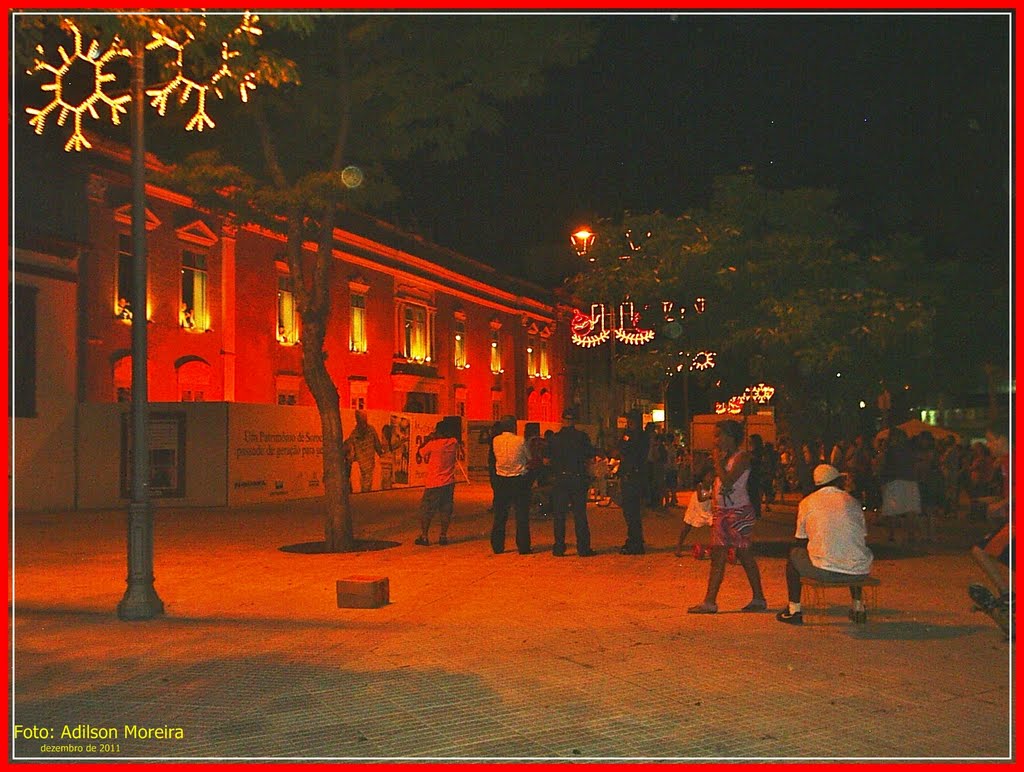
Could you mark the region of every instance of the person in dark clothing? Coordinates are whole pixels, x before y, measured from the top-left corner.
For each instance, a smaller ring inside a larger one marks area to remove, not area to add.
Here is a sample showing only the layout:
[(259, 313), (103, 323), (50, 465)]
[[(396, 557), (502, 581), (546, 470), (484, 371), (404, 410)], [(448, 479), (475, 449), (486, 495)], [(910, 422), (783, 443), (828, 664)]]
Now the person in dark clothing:
[(488, 469), (489, 481), (492, 491), (492, 503), (488, 510), (490, 512), (494, 512), (494, 498), (496, 487), (496, 461), (494, 453), (493, 442), (494, 438), (503, 431), (500, 421), (494, 423), (489, 432), (481, 431), (479, 442), (488, 446), (488, 458), (487, 465)]
[(618, 445), (620, 460), (620, 468), (622, 508), (627, 530), (626, 542), (620, 550), (621, 554), (637, 555), (645, 552), (642, 528), (642, 504), (644, 492), (648, 478), (647, 474), (648, 438), (641, 428), (641, 415), (634, 411), (627, 416), (627, 427)]
[(548, 444), (548, 453), (552, 483), (551, 499), (554, 522), (554, 556), (563, 557), (566, 549), (565, 536), (567, 514), (570, 507), (573, 513), (577, 554), (581, 557), (594, 556), (590, 543), (590, 533), (586, 509), (589, 480), (587, 466), (595, 452), (588, 435), (575, 427), (576, 414), (572, 408), (567, 408), (562, 415), (563, 425), (560, 431), (552, 435)]
[(749, 497), (755, 513), (755, 518), (760, 519), (762, 512), (762, 496), (764, 488), (765, 470), (765, 450), (762, 437), (758, 434), (751, 434), (749, 438), (750, 450), (750, 474), (748, 480), (748, 487)]

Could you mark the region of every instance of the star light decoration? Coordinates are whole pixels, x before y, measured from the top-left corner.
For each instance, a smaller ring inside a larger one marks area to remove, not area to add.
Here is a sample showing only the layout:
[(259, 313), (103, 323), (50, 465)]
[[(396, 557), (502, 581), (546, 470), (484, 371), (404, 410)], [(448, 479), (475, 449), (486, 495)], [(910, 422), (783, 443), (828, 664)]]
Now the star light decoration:
[(747, 387), (742, 395), (732, 396), (727, 403), (715, 402), (715, 414), (741, 414), (744, 404), (748, 401), (764, 404), (770, 401), (775, 392), (775, 388), (762, 382), (754, 386)]
[(168, 101), (173, 94), (180, 89), (177, 103), (184, 105), (195, 91), (197, 95), (197, 105), (195, 114), (185, 126), (188, 131), (194, 130), (203, 131), (204, 127), (214, 128), (215, 124), (206, 111), (207, 94), (211, 91), (220, 99), (224, 99), (221, 82), (225, 79), (237, 81), (239, 96), (242, 102), (247, 102), (249, 91), (255, 90), (256, 73), (252, 71), (237, 73), (232, 66), (232, 60), (241, 55), (240, 51), (231, 48), (230, 41), (240, 35), (260, 36), (263, 31), (256, 26), (259, 16), (246, 11), (241, 22), (221, 44), (220, 67), (210, 76), (202, 82), (186, 75), (184, 65), (185, 50), (196, 38), (190, 31), (186, 30), (186, 40), (179, 42), (170, 36), (170, 32), (152, 31), (153, 40), (146, 45), (147, 51), (167, 47), (177, 52), (173, 66), (175, 77), (163, 87), (146, 90), (146, 95), (152, 97), (151, 105), (156, 108), (161, 116), (165, 115)]
[[(99, 42), (94, 39), (84, 51), (81, 31), (70, 19), (63, 19), (60, 25), (73, 36), (74, 48), (70, 55), (61, 45), (57, 50), (63, 63), (58, 66), (52, 65), (42, 59), (46, 52), (41, 44), (35, 49), (39, 55), (34, 61), (34, 65), (29, 74), (45, 70), (53, 74), (54, 82), (42, 85), (41, 90), (53, 92), (53, 100), (41, 109), (25, 108), (32, 117), (29, 122), (35, 129), (36, 134), (42, 135), (47, 117), (59, 108), (57, 124), (63, 127), (69, 114), (74, 116), (74, 130), (64, 147), (65, 151), (88, 149), (92, 146), (82, 132), (82, 115), (87, 112), (94, 119), (100, 119), (96, 107), (98, 102), (110, 108), (112, 124), (120, 125), (120, 115), (128, 111), (123, 105), (131, 100), (130, 93), (114, 98), (104, 92), (104, 84), (116, 79), (116, 75), (104, 72), (104, 66), (113, 59), (120, 56), (129, 57), (131, 52), (123, 46), (119, 38), (115, 37), (106, 51), (101, 55)], [(93, 88), (90, 94), (77, 104), (66, 102), (64, 80), (76, 62), (83, 62), (94, 69)]]

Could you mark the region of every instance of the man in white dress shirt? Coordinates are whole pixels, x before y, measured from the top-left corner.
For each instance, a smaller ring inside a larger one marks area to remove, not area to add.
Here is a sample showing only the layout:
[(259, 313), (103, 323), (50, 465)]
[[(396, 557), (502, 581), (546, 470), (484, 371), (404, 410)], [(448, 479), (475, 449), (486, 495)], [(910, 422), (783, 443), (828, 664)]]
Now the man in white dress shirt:
[(516, 417), (509, 415), (501, 419), (501, 432), (494, 438), (492, 443), (495, 460), (494, 517), (491, 535), (491, 545), (495, 555), (504, 552), (505, 532), (510, 506), (514, 509), (516, 528), (516, 544), (520, 554), (531, 554), (531, 543), (529, 525), (529, 479), (527, 475), (528, 452), (524, 438), (516, 434)]

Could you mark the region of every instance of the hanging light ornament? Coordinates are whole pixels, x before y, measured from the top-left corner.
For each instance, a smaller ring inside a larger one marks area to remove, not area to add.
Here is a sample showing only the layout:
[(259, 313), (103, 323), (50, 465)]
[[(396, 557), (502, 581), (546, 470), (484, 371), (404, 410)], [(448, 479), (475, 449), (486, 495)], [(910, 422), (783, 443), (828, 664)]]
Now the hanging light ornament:
[(701, 371), (712, 369), (715, 365), (715, 358), (718, 352), (710, 351), (701, 351), (694, 356), (691, 365), (691, 369)]
[[(186, 125), (185, 129), (203, 131), (204, 127), (214, 128), (215, 124), (206, 111), (207, 94), (211, 91), (220, 99), (224, 98), (221, 82), (226, 78), (237, 82), (241, 102), (248, 102), (248, 92), (255, 89), (256, 72), (236, 72), (231, 61), (240, 56), (241, 52), (231, 48), (230, 41), (241, 34), (258, 35), (263, 33), (256, 25), (260, 17), (245, 11), (242, 21), (221, 44), (220, 67), (211, 75), (201, 81), (185, 74), (184, 55), (188, 46), (195, 41), (195, 37), (189, 29), (185, 32), (187, 39), (180, 42), (171, 37), (169, 28), (166, 32), (152, 31), (153, 40), (146, 45), (147, 51), (167, 47), (177, 52), (172, 66), (176, 76), (163, 87), (146, 90), (146, 95), (153, 97), (151, 105), (156, 108), (161, 116), (165, 115), (168, 101), (173, 94), (180, 89), (179, 104), (185, 105), (194, 90), (197, 95), (196, 113)], [(205, 20), (200, 24), (205, 27)]]
[[(53, 92), (53, 100), (41, 109), (26, 108), (26, 112), (32, 116), (28, 123), (35, 128), (36, 134), (42, 134), (48, 115), (59, 108), (57, 124), (63, 126), (69, 114), (74, 115), (74, 130), (64, 147), (65, 151), (79, 151), (92, 147), (84, 135), (82, 128), (82, 117), (87, 111), (93, 119), (100, 119), (95, 106), (100, 102), (111, 109), (111, 120), (114, 125), (120, 125), (120, 114), (128, 112), (123, 105), (131, 100), (130, 93), (114, 98), (104, 92), (104, 84), (117, 79), (115, 74), (103, 72), (104, 66), (115, 57), (131, 55), (116, 36), (106, 51), (101, 56), (99, 42), (94, 39), (84, 51), (81, 32), (71, 20), (65, 18), (60, 25), (73, 36), (74, 51), (69, 55), (62, 46), (57, 49), (63, 64), (57, 66), (49, 64), (40, 58), (46, 54), (41, 44), (35, 49), (39, 55), (34, 61), (34, 65), (29, 74), (45, 70), (53, 74), (53, 82), (42, 86), (40, 90)], [(65, 78), (77, 62), (83, 62), (93, 69), (93, 89), (84, 99), (76, 104), (66, 101)]]
[(604, 304), (596, 304), (592, 306), (591, 315), (586, 315), (578, 309), (573, 309), (573, 315), (570, 325), (573, 344), (586, 348), (594, 347), (603, 343), (610, 338), (610, 331), (604, 326)]

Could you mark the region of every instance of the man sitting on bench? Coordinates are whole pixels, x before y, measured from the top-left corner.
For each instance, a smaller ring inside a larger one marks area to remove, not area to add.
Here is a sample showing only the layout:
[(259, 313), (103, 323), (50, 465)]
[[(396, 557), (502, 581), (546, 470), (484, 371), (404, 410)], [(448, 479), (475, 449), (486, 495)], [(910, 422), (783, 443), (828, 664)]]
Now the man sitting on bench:
[[(802, 626), (801, 595), (801, 577), (840, 584), (853, 579), (861, 579), (868, 576), (874, 555), (866, 546), (866, 527), (861, 503), (842, 488), (842, 475), (835, 467), (822, 463), (812, 471), (815, 490), (800, 501), (797, 514), (795, 537), (797, 542), (790, 552), (786, 568), (789, 607), (775, 615), (779, 622)], [(853, 607), (849, 615), (852, 621), (863, 624), (866, 620), (861, 586), (850, 586)]]

